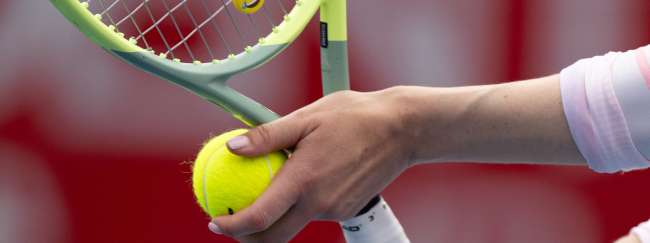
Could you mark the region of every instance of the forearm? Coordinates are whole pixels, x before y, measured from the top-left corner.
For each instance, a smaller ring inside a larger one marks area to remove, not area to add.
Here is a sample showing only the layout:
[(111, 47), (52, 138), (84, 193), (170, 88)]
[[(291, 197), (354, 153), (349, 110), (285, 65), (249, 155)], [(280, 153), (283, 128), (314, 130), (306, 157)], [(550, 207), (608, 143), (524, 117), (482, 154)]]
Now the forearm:
[(415, 162), (431, 162), (468, 161), (506, 163), (513, 162), (579, 164), (585, 163), (573, 141), (563, 113), (558, 75), (536, 79), (502, 84), (453, 88), (402, 87), (400, 92), (404, 94), (402, 99), (408, 109), (404, 114), (407, 127), (415, 140), (412, 157)]

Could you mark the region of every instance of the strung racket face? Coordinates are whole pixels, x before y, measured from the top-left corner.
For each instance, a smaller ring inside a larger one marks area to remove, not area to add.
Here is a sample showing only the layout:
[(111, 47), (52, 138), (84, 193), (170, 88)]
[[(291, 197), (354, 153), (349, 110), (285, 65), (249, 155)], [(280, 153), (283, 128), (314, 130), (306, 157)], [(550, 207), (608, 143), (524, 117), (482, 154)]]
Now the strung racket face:
[(271, 59), (285, 48), (299, 35), (321, 5), (321, 0), (90, 0), (86, 1), (72, 0), (51, 0), (52, 4), (81, 31), (95, 43), (114, 55), (139, 68), (183, 87), (218, 105), (249, 125), (256, 125), (276, 119), (277, 115), (261, 105), (227, 86), (226, 81), (232, 75), (252, 69)]

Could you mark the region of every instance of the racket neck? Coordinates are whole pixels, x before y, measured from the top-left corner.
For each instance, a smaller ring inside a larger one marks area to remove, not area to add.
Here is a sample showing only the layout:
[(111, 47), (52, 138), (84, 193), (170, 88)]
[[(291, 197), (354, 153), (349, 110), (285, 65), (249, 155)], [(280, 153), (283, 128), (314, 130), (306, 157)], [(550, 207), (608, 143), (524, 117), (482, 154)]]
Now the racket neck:
[(337, 91), (350, 89), (348, 59), (347, 32), (347, 0), (324, 0), (320, 8), (321, 32), (321, 59), (322, 81), (323, 93), (326, 95)]

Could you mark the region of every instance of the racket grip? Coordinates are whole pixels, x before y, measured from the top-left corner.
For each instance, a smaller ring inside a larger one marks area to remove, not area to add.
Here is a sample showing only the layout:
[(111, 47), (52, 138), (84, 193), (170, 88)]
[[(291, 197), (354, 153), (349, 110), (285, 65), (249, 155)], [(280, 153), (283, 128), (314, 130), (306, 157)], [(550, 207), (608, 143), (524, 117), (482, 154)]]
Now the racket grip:
[(347, 243), (409, 243), (410, 241), (398, 220), (386, 202), (380, 196), (376, 196), (358, 215), (351, 219), (340, 222)]

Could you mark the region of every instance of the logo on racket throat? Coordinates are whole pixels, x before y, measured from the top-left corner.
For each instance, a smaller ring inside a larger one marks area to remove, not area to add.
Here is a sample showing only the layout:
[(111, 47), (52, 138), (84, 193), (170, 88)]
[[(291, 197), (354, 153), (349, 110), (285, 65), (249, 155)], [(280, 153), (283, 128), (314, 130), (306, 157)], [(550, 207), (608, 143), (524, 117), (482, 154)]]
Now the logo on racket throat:
[(252, 14), (257, 12), (264, 4), (264, 0), (233, 0), (232, 3), (235, 8), (240, 12), (246, 14)]

